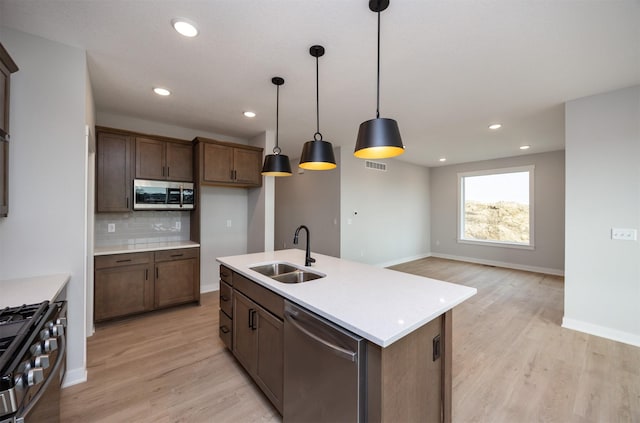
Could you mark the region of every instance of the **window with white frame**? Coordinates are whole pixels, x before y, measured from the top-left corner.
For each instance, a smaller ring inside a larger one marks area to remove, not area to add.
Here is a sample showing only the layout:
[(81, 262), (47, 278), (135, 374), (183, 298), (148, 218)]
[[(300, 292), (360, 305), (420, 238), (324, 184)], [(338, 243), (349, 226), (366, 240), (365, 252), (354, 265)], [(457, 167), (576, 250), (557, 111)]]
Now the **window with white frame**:
[(458, 175), (459, 199), (458, 212), (459, 228), (458, 241), (462, 243), (474, 243), (498, 245), (507, 247), (526, 248), (533, 248), (534, 244), (533, 235), (533, 197), (534, 165), (520, 167), (460, 173)]

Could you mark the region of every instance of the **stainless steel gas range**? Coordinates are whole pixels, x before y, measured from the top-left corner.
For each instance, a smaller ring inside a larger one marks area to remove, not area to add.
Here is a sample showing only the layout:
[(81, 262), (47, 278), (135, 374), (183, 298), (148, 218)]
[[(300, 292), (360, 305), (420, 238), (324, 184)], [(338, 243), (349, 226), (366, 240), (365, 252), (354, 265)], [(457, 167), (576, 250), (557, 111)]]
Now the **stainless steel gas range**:
[(0, 309), (0, 423), (57, 423), (60, 419), (60, 386), (65, 373), (66, 345), (65, 335), (66, 319), (66, 301), (52, 303), (45, 301), (41, 303)]

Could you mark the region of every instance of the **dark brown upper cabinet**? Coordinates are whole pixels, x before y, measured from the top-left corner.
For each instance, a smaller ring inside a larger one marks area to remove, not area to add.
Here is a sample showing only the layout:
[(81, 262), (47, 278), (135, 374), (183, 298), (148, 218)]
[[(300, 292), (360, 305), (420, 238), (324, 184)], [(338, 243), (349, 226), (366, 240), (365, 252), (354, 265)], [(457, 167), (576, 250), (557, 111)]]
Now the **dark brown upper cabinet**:
[(205, 185), (240, 187), (260, 187), (262, 183), (261, 169), (262, 165), (262, 148), (222, 142), (199, 137), (194, 140), (198, 142), (199, 172), (200, 184)]
[(8, 188), (9, 132), (10, 91), (10, 75), (19, 70), (16, 64), (5, 49), (0, 42), (0, 217), (6, 217), (8, 214)]
[(133, 185), (132, 170), (134, 151), (133, 137), (120, 133), (105, 132), (99, 129), (97, 133), (97, 150), (96, 155), (97, 159), (96, 180), (96, 212), (127, 212), (131, 210)]
[(141, 137), (136, 137), (136, 157), (135, 174), (138, 179), (168, 180), (175, 181), (193, 181), (193, 155), (191, 143), (180, 143)]

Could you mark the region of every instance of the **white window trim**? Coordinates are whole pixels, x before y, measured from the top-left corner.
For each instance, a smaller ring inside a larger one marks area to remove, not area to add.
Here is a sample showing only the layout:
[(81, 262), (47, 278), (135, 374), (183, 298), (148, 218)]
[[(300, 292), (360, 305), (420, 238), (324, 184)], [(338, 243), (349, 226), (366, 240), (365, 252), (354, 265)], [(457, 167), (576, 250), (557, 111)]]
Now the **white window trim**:
[[(475, 171), (463, 172), (457, 173), (458, 180), (457, 183), (457, 201), (458, 205), (457, 214), (457, 243), (464, 244), (499, 247), (518, 249), (535, 250), (534, 212), (535, 206), (534, 197), (535, 165), (523, 166)], [(464, 208), (463, 201), (464, 195), (462, 181), (464, 177), (489, 175), (509, 173), (514, 173), (517, 172), (529, 172), (529, 232), (530, 230), (529, 244), (525, 244), (509, 242), (476, 240), (469, 240), (462, 237), (464, 233), (463, 224), (464, 226)]]

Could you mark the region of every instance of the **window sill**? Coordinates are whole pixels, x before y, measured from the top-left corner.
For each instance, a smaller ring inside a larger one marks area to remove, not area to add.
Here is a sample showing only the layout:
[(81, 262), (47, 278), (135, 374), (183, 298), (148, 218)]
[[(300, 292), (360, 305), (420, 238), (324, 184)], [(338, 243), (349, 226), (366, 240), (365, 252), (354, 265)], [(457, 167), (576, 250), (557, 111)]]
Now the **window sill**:
[(535, 249), (535, 245), (531, 244), (521, 244), (508, 242), (492, 241), (476, 240), (458, 239), (457, 242), (461, 244), (465, 244), (481, 246), (499, 247), (516, 249), (533, 250)]

